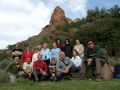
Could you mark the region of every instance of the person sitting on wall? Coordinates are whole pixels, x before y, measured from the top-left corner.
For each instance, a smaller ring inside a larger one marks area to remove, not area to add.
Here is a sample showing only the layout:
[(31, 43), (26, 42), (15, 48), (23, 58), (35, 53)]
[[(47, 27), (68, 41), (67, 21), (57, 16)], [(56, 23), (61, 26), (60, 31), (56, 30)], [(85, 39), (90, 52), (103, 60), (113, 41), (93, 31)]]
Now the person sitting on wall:
[(97, 81), (101, 80), (101, 71), (102, 65), (104, 65), (106, 58), (104, 54), (102, 52), (101, 48), (98, 47), (94, 45), (94, 43), (91, 39), (89, 42), (88, 40), (87, 46), (88, 46), (85, 52), (85, 60), (83, 61), (80, 73), (80, 79), (84, 79), (85, 78), (86, 70), (88, 70), (90, 67), (92, 70), (92, 75), (94, 78), (94, 75)]

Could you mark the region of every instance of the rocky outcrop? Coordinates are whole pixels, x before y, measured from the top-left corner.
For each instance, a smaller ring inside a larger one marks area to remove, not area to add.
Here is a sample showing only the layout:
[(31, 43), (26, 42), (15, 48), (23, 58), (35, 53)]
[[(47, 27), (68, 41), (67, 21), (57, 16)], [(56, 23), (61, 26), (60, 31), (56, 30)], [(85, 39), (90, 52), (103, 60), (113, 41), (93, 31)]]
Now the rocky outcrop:
[(68, 22), (67, 21), (67, 20), (65, 16), (64, 10), (62, 10), (58, 5), (54, 10), (53, 15), (52, 13), (51, 19), (49, 24), (56, 27), (57, 26), (63, 25)]
[(82, 21), (78, 18), (77, 17), (74, 21), (73, 19), (73, 22), (77, 22)]
[(67, 21), (68, 23), (72, 23), (73, 22), (72, 19), (68, 18), (67, 17)]
[(64, 25), (67, 23), (68, 23), (67, 18), (65, 16), (64, 10), (62, 10), (58, 5), (54, 10), (50, 20), (49, 25), (46, 25), (42, 30), (40, 34), (43, 35), (50, 35), (48, 34), (52, 31), (55, 31), (56, 29), (56, 27)]

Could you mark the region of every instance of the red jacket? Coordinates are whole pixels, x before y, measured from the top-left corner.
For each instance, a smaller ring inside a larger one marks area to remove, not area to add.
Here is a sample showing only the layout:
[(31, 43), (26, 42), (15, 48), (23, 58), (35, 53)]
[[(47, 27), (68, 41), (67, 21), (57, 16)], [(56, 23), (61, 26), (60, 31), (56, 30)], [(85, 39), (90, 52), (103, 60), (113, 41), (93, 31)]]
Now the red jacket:
[(26, 62), (26, 58), (29, 57), (31, 58), (31, 62), (32, 62), (32, 58), (33, 54), (32, 52), (25, 52), (22, 57), (22, 63)]
[(46, 63), (44, 61), (40, 60), (42, 61), (39, 61), (38, 60), (34, 62), (33, 65), (33, 70), (38, 70), (42, 69), (44, 72), (48, 72), (48, 69)]
[(58, 48), (62, 49), (60, 50), (63, 51), (63, 45), (61, 44), (57, 44), (57, 48)]

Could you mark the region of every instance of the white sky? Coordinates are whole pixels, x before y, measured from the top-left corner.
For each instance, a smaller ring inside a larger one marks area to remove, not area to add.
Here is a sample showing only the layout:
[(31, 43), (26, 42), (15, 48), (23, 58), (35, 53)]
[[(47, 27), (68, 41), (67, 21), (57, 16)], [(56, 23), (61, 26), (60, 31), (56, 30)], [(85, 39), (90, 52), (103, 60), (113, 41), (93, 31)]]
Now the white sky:
[[(73, 12), (80, 11), (82, 16), (86, 15), (85, 4), (86, 6), (86, 0), (76, 0), (76, 2), (73, 0), (40, 0), (0, 0), (0, 49), (6, 48), (8, 46), (6, 45), (15, 44), (17, 42), (25, 40), (31, 36), (36, 35), (40, 32), (43, 27), (49, 23), (50, 17), (56, 5), (60, 5), (61, 7), (65, 6), (66, 10), (68, 10), (68, 13)], [(67, 4), (67, 5), (64, 4), (68, 3)], [(47, 1), (47, 3), (45, 2)]]

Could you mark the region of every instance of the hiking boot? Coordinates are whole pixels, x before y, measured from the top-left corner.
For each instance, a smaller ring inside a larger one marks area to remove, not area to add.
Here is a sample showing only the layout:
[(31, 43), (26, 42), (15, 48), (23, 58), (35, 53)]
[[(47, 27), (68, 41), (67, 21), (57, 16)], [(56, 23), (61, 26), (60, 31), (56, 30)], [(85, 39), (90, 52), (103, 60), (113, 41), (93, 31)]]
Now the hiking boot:
[(84, 80), (85, 79), (85, 75), (84, 74), (80, 74), (80, 80)]
[(96, 82), (102, 81), (101, 80), (101, 76), (100, 75), (96, 75)]
[(100, 82), (102, 80), (100, 79), (96, 79), (96, 82)]

